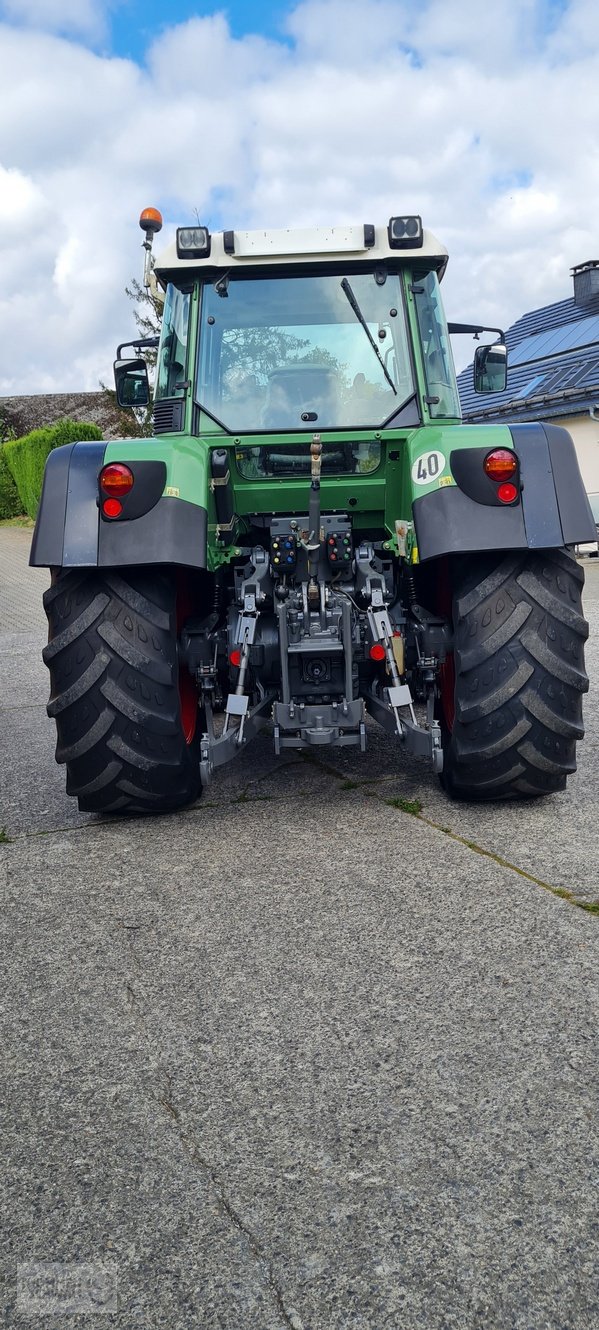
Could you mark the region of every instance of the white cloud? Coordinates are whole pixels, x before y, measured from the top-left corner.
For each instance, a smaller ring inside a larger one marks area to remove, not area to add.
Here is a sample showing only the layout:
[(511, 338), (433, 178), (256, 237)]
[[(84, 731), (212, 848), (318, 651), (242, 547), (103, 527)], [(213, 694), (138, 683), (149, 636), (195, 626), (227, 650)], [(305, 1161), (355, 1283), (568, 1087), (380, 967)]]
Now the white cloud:
[(541, 0), (510, 0), (486, 7), (473, 0), (360, 0), (306, 0), (289, 16), (286, 39), (276, 42), (253, 36), (234, 41), (222, 13), (171, 26), (151, 45), (144, 67), (92, 51), (39, 28), (65, 29), (79, 15), (77, 32), (93, 39), (107, 6), (83, 1), (19, 0), (19, 21), (33, 25), (0, 27), (4, 71), (0, 85), (0, 321), (10, 330), (0, 368), (0, 393), (92, 387), (109, 376), (114, 345), (135, 331), (124, 285), (142, 269), (138, 212), (149, 203), (161, 207), (170, 226), (195, 217), (225, 226), (385, 221), (393, 211), (418, 211), (451, 251), (444, 296), (451, 317), (506, 325), (527, 309), (570, 294), (569, 266), (599, 254), (599, 159), (595, 140), (599, 114), (599, 18), (589, 0), (574, 0), (561, 16)]
[(56, 32), (74, 33), (95, 41), (106, 34), (106, 13), (107, 5), (105, 0), (0, 0), (0, 16), (32, 28)]

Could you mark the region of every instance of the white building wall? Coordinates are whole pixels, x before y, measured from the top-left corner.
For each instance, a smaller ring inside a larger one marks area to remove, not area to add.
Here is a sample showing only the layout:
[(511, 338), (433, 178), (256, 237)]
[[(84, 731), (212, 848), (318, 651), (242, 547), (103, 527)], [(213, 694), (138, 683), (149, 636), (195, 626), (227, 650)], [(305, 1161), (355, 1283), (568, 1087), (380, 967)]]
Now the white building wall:
[(545, 423), (563, 426), (572, 435), (584, 484), (588, 493), (599, 493), (599, 420), (593, 420), (588, 413), (554, 418)]

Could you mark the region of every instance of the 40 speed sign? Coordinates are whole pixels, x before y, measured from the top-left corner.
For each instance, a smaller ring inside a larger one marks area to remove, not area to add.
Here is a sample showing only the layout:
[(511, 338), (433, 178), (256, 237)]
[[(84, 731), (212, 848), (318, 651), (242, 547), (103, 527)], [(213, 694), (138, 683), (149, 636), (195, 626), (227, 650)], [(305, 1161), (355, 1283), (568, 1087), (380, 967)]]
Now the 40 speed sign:
[(443, 473), (445, 465), (445, 456), (439, 451), (434, 450), (422, 454), (414, 463), (411, 470), (412, 481), (417, 485), (427, 485), (438, 479)]

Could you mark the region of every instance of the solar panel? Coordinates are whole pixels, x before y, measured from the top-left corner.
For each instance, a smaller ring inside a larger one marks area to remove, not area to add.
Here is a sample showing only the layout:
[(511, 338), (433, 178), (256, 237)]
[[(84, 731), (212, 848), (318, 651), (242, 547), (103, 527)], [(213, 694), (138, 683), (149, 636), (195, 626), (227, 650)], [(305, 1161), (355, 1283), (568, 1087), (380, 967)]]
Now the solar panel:
[(599, 315), (594, 315), (583, 319), (570, 322), (560, 327), (530, 335), (522, 340), (517, 346), (510, 350), (509, 361), (512, 366), (519, 365), (599, 342)]
[(577, 372), (578, 367), (569, 366), (555, 371), (544, 377), (538, 390), (543, 393), (549, 393), (564, 389), (570, 385), (573, 377)]
[(580, 371), (580, 375), (575, 386), (586, 385), (590, 386), (599, 383), (599, 359), (594, 359), (583, 366)]
[(578, 360), (567, 366), (563, 366), (543, 375), (538, 375), (527, 383), (525, 388), (521, 390), (518, 396), (523, 398), (535, 392), (539, 394), (546, 395), (577, 387), (599, 385), (599, 358), (585, 361), (581, 364)]
[(544, 377), (542, 374), (536, 376), (532, 379), (527, 381), (525, 385), (520, 390), (516, 396), (520, 398), (525, 398), (530, 395), (539, 384), (542, 383)]

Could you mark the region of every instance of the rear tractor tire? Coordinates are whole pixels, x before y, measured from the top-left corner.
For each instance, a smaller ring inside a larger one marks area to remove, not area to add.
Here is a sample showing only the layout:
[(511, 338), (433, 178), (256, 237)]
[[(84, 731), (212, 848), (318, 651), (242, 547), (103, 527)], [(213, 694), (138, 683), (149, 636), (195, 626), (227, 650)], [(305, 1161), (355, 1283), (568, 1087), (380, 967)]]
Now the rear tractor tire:
[(442, 668), (440, 710), (444, 752), (442, 783), (450, 797), (478, 801), (541, 796), (564, 790), (567, 776), (576, 770), (575, 743), (583, 737), (582, 695), (589, 688), (584, 666), (584, 644), (589, 632), (581, 601), (584, 573), (569, 550), (511, 552), (504, 557), (481, 555), (476, 568), (468, 567), (452, 581), (454, 652)]
[(55, 760), (66, 765), (68, 794), (77, 796), (80, 810), (88, 812), (155, 813), (171, 811), (196, 799), (201, 793), (199, 754), (201, 727), (197, 696), (191, 677), (179, 669), (177, 654), (177, 593), (175, 575), (158, 570), (83, 570), (61, 571), (43, 599), (49, 623), (49, 642), (42, 655), (50, 671), (51, 691), (48, 714), (56, 720), (58, 739)]

